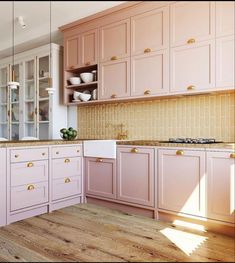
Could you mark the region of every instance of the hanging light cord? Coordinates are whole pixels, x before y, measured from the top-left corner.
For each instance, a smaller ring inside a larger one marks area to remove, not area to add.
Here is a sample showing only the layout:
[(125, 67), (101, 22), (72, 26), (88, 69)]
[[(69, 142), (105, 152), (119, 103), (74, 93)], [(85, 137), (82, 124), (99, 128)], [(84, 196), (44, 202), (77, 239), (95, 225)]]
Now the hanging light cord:
[(15, 32), (15, 23), (14, 19), (15, 15), (15, 4), (13, 0), (12, 3), (12, 75), (11, 77), (13, 82), (14, 80), (14, 55), (15, 51), (14, 44), (15, 40), (14, 42)]
[(51, 46), (52, 36), (51, 32), (52, 28), (51, 29), (52, 25), (52, 17), (51, 4), (52, 4), (50, 0), (50, 88), (52, 86), (52, 82), (51, 69), (51, 65), (52, 67), (51, 63), (52, 57), (51, 50)]

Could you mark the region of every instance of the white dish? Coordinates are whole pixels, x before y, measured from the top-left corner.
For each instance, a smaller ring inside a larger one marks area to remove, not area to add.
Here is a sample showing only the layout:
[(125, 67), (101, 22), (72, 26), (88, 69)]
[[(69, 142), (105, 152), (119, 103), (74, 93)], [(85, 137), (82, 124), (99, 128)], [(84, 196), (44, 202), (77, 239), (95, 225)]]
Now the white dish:
[(88, 83), (93, 81), (93, 74), (88, 72), (84, 73), (81, 73), (80, 76), (83, 81), (83, 82)]
[(73, 99), (76, 100), (80, 100), (79, 96), (81, 96), (79, 95), (83, 93), (76, 91), (74, 91), (73, 95)]
[(82, 82), (81, 81), (80, 77), (73, 77), (69, 78), (69, 80), (72, 85), (78, 85)]
[(85, 94), (83, 93), (79, 95), (79, 98), (83, 101), (87, 101), (91, 98), (91, 94)]

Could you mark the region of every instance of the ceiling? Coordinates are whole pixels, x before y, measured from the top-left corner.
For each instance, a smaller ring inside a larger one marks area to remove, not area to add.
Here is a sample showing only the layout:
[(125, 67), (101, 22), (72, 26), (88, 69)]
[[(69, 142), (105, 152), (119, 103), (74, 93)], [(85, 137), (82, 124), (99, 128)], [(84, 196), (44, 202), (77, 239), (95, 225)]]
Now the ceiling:
[[(49, 11), (50, 1), (14, 1), (14, 21), (18, 16), (22, 16), (27, 26), (24, 30), (16, 21), (15, 23), (14, 44), (16, 47), (16, 53), (44, 44), (49, 43), (50, 22), (50, 13)], [(93, 14), (126, 2), (127, 1), (52, 1), (52, 21), (51, 25), (53, 42), (61, 43), (62, 36), (58, 29), (58, 27)], [(0, 58), (10, 55), (12, 44), (13, 46), (13, 34), (12, 27), (13, 13), (12, 9), (13, 5), (13, 1), (0, 1), (0, 16), (1, 20), (0, 27)]]

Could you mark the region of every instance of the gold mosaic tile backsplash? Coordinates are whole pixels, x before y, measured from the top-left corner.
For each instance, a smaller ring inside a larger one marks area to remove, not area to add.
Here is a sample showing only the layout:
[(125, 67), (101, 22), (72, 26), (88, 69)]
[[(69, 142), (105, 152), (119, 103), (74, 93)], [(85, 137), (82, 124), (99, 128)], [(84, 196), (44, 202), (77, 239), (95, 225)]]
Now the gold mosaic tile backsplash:
[(227, 142), (235, 142), (235, 95), (227, 93), (226, 94), (210, 95), (188, 96), (179, 98), (159, 99), (150, 101), (132, 102), (126, 102), (111, 104), (93, 105), (78, 107), (78, 122), (79, 138), (83, 139), (87, 138), (96, 139), (116, 139), (118, 134), (121, 130), (121, 124), (124, 125), (123, 130), (128, 130), (128, 139), (135, 140), (167, 140), (173, 137), (191, 137), (196, 138), (200, 137), (215, 138)]

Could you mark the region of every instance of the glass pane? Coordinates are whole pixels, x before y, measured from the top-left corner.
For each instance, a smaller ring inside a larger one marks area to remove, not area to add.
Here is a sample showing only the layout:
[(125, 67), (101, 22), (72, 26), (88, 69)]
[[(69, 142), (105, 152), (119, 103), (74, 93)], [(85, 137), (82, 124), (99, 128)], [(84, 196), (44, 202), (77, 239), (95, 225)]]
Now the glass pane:
[(39, 121), (49, 121), (49, 100), (45, 100), (47, 101), (40, 101), (39, 104)]
[(1, 105), (0, 108), (0, 123), (4, 123), (7, 122), (7, 106), (5, 105)]
[(0, 86), (5, 86), (7, 83), (7, 68), (4, 68), (0, 69)]
[(29, 81), (35, 80), (34, 79), (35, 75), (34, 68), (34, 60), (29, 60), (31, 61), (27, 61), (25, 64), (25, 79)]
[(44, 140), (49, 139), (49, 123), (40, 123), (39, 126), (39, 139), (40, 139)]
[(26, 101), (30, 100), (34, 100), (35, 94), (35, 86), (34, 82), (26, 82), (25, 91), (25, 99)]
[(14, 70), (14, 79), (16, 82), (20, 82), (20, 69), (19, 64), (15, 64), (13, 68)]
[(7, 87), (0, 87), (0, 103), (7, 103)]
[(0, 124), (0, 137), (5, 138), (7, 139), (8, 137), (8, 128), (7, 124)]
[(44, 57), (39, 58), (39, 77), (41, 78), (45, 78), (49, 77), (49, 55)]
[(34, 123), (28, 123), (26, 124), (25, 125), (25, 136), (35, 137)]
[(12, 124), (12, 140), (19, 140), (19, 124)]
[(11, 102), (18, 102), (19, 100), (19, 87), (18, 89), (12, 90), (11, 91)]
[(12, 118), (12, 122), (19, 122), (19, 103), (14, 103), (16, 104), (12, 104), (12, 110), (11, 114)]
[(25, 104), (25, 119), (27, 122), (31, 122), (34, 121), (34, 102), (29, 102)]
[(44, 79), (39, 80), (39, 99), (42, 98), (49, 98), (48, 93), (46, 90), (46, 88), (50, 87), (49, 86), (48, 83), (48, 79)]

